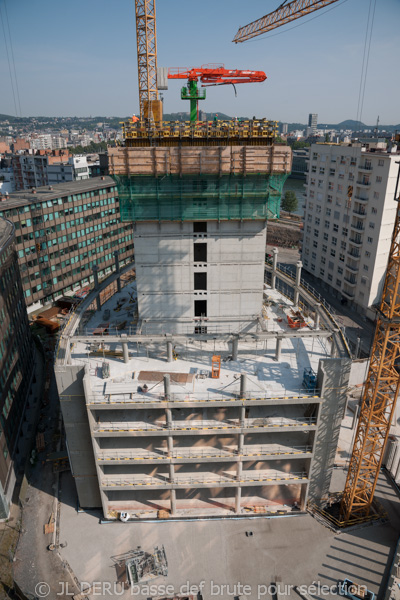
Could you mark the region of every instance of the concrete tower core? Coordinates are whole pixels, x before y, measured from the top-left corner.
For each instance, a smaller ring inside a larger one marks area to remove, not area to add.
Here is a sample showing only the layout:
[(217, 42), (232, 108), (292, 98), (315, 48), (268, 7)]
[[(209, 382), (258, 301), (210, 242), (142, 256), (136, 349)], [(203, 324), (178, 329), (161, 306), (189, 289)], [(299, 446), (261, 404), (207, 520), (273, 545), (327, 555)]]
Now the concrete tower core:
[(252, 122), (241, 127), (230, 122), (210, 127), (200, 124), (196, 129), (163, 127), (163, 136), (150, 138), (145, 129), (133, 128), (127, 131), (127, 147), (110, 149), (110, 173), (118, 184), (122, 219), (134, 221), (135, 227), (135, 256), (140, 326), (148, 333), (179, 333), (236, 332), (255, 329), (262, 307), (267, 218), (279, 217), (280, 200), (283, 184), (291, 170), (291, 151), (288, 146), (273, 145), (273, 130), (271, 124)]

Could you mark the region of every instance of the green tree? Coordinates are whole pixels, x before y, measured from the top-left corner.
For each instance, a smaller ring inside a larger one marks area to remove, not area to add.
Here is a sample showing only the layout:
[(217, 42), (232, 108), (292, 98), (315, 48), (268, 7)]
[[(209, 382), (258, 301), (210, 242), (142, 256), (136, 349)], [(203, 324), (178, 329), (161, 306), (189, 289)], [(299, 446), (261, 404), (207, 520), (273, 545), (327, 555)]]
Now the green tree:
[(298, 201), (295, 192), (291, 190), (287, 190), (289, 191), (286, 191), (284, 196), (281, 201), (281, 209), (290, 213), (294, 212), (298, 207)]

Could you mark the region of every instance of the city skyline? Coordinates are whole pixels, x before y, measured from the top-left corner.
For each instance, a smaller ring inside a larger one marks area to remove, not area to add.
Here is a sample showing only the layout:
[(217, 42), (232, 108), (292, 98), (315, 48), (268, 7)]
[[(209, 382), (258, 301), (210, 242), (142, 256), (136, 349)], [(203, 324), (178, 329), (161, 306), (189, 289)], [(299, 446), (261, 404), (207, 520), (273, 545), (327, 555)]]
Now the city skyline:
[[(277, 7), (271, 3), (255, 0), (246, 9), (236, 0), (216, 5), (206, 0), (196, 15), (196, 25), (182, 0), (176, 0), (172, 3), (157, 2), (158, 66), (199, 66), (206, 63), (224, 62), (228, 68), (264, 69), (268, 78), (265, 83), (237, 87), (237, 98), (231, 86), (207, 89), (207, 99), (199, 107), (208, 112), (223, 112), (232, 116), (248, 114), (291, 122), (304, 122), (310, 112), (318, 113), (320, 122), (338, 122), (359, 117), (365, 123), (374, 124), (379, 114), (381, 123), (398, 123), (394, 100), (398, 83), (389, 79), (395, 70), (396, 46), (395, 24), (400, 13), (400, 6), (393, 0), (384, 0), (376, 8), (363, 110), (361, 115), (356, 115), (368, 13), (362, 0), (344, 1), (271, 33), (237, 45), (231, 42), (238, 27), (262, 16)], [(17, 77), (22, 116), (44, 115), (61, 116), (97, 114), (107, 116), (138, 112), (135, 17), (133, 0), (119, 0), (120, 10), (112, 10), (107, 2), (87, 3), (82, 6), (72, 0), (68, 14), (59, 6), (44, 0), (34, 6), (25, 0), (16, 5), (6, 4)], [(4, 35), (6, 31), (11, 69), (13, 65), (6, 21), (0, 39), (1, 55), (0, 68), (4, 92), (0, 113), (14, 115), (19, 112), (18, 97), (14, 103)], [(179, 93), (182, 82), (170, 82), (170, 89), (164, 93), (164, 112), (179, 112), (188, 110)], [(391, 95), (381, 94), (390, 83)], [(1, 6), (3, 20), (6, 16), (4, 1)]]

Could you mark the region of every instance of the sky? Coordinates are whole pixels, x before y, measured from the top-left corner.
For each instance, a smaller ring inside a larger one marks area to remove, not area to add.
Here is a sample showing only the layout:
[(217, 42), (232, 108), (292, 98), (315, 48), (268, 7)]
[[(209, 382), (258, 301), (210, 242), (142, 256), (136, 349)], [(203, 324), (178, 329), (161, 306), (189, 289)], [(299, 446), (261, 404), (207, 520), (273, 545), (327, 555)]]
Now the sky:
[[(207, 99), (199, 105), (204, 111), (292, 122), (307, 123), (309, 113), (318, 113), (318, 123), (336, 123), (359, 116), (358, 102), (370, 0), (342, 0), (262, 36), (240, 44), (231, 43), (237, 29), (277, 8), (282, 0), (156, 0), (158, 55), (158, 67), (197, 67), (207, 63), (224, 63), (226, 68), (264, 70), (268, 78), (264, 83), (237, 85), (237, 98), (231, 86), (212, 87), (207, 90)], [(22, 116), (126, 116), (138, 112), (138, 98), (135, 11), (133, 0), (0, 0), (0, 9), (3, 20), (0, 25), (0, 114), (20, 115), (14, 104), (5, 40), (13, 67), (7, 24), (10, 31)], [(400, 0), (373, 0), (376, 4), (361, 121), (372, 126), (379, 116), (381, 124), (400, 124), (400, 79), (398, 75)], [(168, 90), (164, 92), (164, 112), (188, 111), (188, 102), (180, 100), (180, 89), (183, 81), (170, 81)]]

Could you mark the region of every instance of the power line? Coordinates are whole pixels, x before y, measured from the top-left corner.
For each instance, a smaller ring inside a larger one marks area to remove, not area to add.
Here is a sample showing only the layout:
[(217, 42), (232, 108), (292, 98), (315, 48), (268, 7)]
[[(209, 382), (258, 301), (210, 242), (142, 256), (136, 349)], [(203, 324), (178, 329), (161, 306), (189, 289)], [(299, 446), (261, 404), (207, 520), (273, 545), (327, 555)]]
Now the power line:
[(1, 8), (1, 4), (0, 6), (0, 15), (2, 26), (5, 43), (7, 58), (9, 69), (11, 85), (13, 98), (14, 102), (15, 112), (16, 116), (18, 116), (18, 112), (16, 100), (16, 96), (15, 92), (12, 72), (10, 59), (6, 34), (3, 17)]
[(19, 89), (16, 71), (14, 56), (12, 41), (12, 40), (9, 23), (8, 14), (6, 3), (6, 0), (4, 0), (4, 5), (7, 25), (9, 40), (13, 67), (14, 79), (18, 104), (19, 110), (19, 116), (22, 117)]

